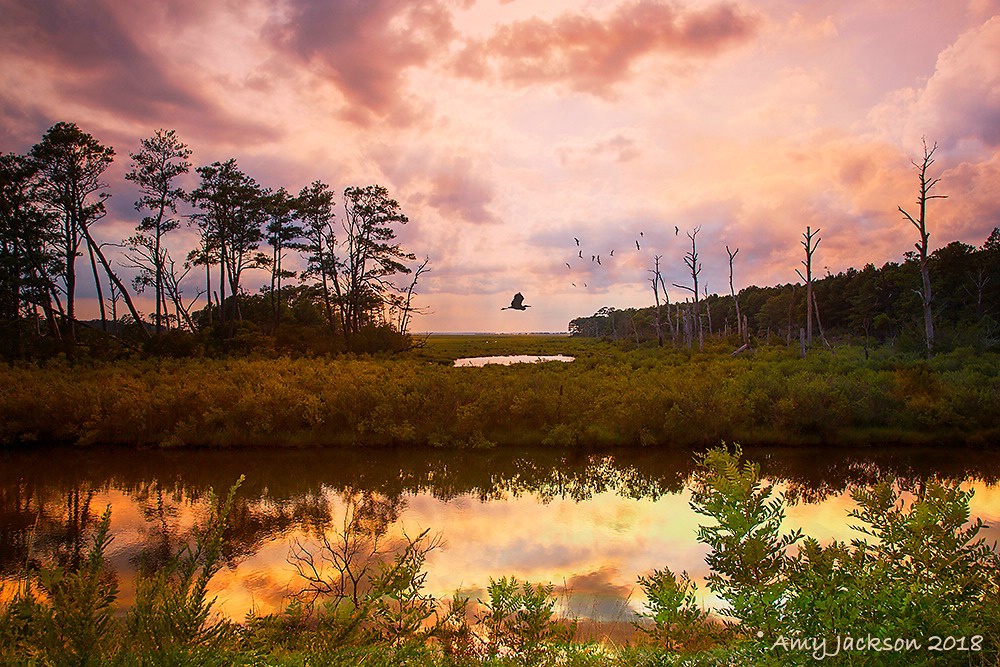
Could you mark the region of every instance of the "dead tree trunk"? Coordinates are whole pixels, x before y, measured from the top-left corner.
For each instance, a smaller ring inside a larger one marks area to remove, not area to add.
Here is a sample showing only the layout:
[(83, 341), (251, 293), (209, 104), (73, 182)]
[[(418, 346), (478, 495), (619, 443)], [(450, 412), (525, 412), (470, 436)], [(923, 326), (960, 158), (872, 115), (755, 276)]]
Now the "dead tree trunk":
[(924, 156), (921, 163), (911, 162), (918, 170), (920, 186), (917, 200), (918, 208), (918, 215), (916, 219), (899, 205), (898, 209), (904, 216), (918, 230), (920, 241), (914, 245), (919, 254), (919, 260), (922, 283), (922, 288), (919, 292), (922, 300), (924, 320), (926, 349), (928, 359), (933, 355), (934, 339), (934, 331), (932, 313), (932, 297), (929, 273), (929, 246), (928, 242), (930, 234), (926, 224), (926, 212), (927, 202), (932, 199), (945, 199), (947, 195), (931, 195), (930, 191), (941, 180), (937, 178), (929, 178), (927, 172), (934, 162), (933, 156), (938, 147), (936, 143), (929, 148), (923, 139)]
[(813, 336), (813, 295), (812, 272), (811, 268), (813, 255), (821, 239), (819, 238), (814, 239), (815, 235), (821, 230), (812, 231), (807, 225), (807, 230), (803, 235), (803, 240), (801, 243), (805, 250), (806, 258), (802, 263), (806, 270), (805, 276), (796, 268), (796, 273), (805, 281), (807, 289), (806, 300), (806, 341), (807, 345), (811, 345)]
[[(657, 254), (654, 258), (654, 269), (650, 272), (652, 273), (651, 284), (654, 294), (655, 309), (654, 312), (654, 325), (657, 338), (658, 347), (663, 347), (663, 337), (661, 328), (659, 290), (659, 285), (663, 283), (659, 265), (662, 256)], [(669, 315), (669, 302), (664, 289), (664, 295)]]
[[(696, 240), (697, 235), (700, 231), (700, 226), (695, 228), (693, 232), (686, 233), (691, 242), (691, 250), (685, 254), (684, 259), (685, 264), (688, 268), (692, 279), (692, 286), (681, 285), (674, 283), (674, 286), (691, 292), (693, 296), (693, 300), (691, 316), (696, 322), (699, 318), (699, 302), (698, 277), (702, 268), (697, 251)], [(689, 348), (691, 339), (688, 338)], [(692, 336), (693, 334), (693, 323), (692, 325)]]
[(735, 307), (737, 324), (737, 333), (746, 343), (746, 337), (744, 333), (739, 302), (734, 289), (733, 272), (734, 260), (739, 251), (739, 248), (731, 252), (727, 244), (726, 249), (729, 259), (729, 281), (731, 292)]

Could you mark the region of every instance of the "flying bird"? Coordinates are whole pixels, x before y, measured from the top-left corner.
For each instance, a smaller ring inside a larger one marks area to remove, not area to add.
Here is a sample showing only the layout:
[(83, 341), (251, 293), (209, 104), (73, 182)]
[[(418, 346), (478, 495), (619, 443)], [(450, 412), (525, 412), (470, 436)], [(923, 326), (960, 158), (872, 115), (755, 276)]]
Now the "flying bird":
[(574, 237), (574, 239), (576, 243), (577, 246), (580, 246), (580, 242), (578, 238)]
[(610, 256), (613, 256), (614, 254), (614, 250), (610, 251)]
[(523, 304), (524, 298), (522, 294), (519, 292), (514, 295), (514, 296), (509, 307), (500, 308), (503, 310), (511, 309), (518, 310), (527, 310), (525, 309), (532, 306)]
[(640, 232), (640, 237), (643, 237), (644, 235), (644, 234), (641, 230)]
[(595, 261), (596, 257), (596, 255), (592, 255), (592, 262)]
[(638, 250), (640, 250), (641, 249), (638, 240), (635, 241), (637, 249)]
[(579, 258), (583, 259), (582, 251), (581, 249), (578, 253)]
[(679, 235), (679, 227), (675, 225), (675, 236)]
[(567, 267), (567, 268), (572, 269), (571, 265), (567, 262), (565, 263)]
[(600, 264), (601, 266), (601, 262), (599, 254), (596, 259), (596, 260), (599, 266)]

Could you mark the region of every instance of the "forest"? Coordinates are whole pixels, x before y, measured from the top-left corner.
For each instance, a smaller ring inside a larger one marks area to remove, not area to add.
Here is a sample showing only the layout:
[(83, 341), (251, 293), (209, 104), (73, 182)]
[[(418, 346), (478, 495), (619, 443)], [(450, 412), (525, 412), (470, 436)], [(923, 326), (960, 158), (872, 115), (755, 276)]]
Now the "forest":
[[(196, 168), (198, 187), (186, 192), (177, 182), (191, 170), (191, 151), (173, 131), (160, 130), (141, 142), (125, 176), (140, 193), (134, 204), (139, 220), (132, 235), (116, 243), (98, 242), (99, 223), (108, 215), (106, 173), (116, 153), (71, 122), (55, 124), (27, 154), (0, 154), (0, 346), (6, 358), (48, 357), (57, 354), (101, 356), (119, 351), (188, 356), (207, 346), (222, 353), (246, 351), (248, 336), (274, 336), (280, 325), (291, 332), (286, 346), (320, 353), (402, 348), (413, 312), (412, 299), (419, 276), (428, 269), (428, 260), (419, 263), (395, 241), (397, 229), (409, 221), (398, 204), (381, 185), (353, 186), (344, 189), (341, 215), (335, 214), (336, 193), (319, 179), (293, 194), (282, 187), (273, 190), (258, 183), (231, 159)], [(83, 322), (77, 312), (82, 269), (91, 274), (101, 317)], [(197, 247), (182, 258), (171, 253), (170, 236), (184, 221), (200, 235)], [(247, 270), (266, 270), (270, 282), (257, 294), (248, 294), (245, 285)], [(152, 312), (143, 315), (132, 297), (140, 292), (152, 296)], [(299, 273), (288, 269), (290, 253), (297, 253), (307, 268)], [(203, 273), (203, 286), (190, 295), (188, 276)], [(124, 258), (116, 268), (107, 247), (117, 247)], [(119, 276), (123, 267), (136, 276), (129, 285)], [(179, 216), (179, 206), (186, 204), (192, 212)]]
[[(829, 341), (869, 346), (884, 345), (904, 350), (922, 350), (925, 342), (921, 307), (919, 258), (911, 251), (903, 262), (889, 262), (878, 268), (872, 264), (813, 280), (815, 306), (820, 309), (822, 330)], [(928, 262), (934, 298), (934, 318), (937, 348), (944, 350), (966, 347), (982, 350), (995, 350), (1000, 344), (1000, 324), (997, 319), (1000, 302), (1000, 229), (995, 229), (979, 248), (955, 240), (930, 254)], [(788, 284), (769, 287), (746, 286), (733, 297), (711, 294), (701, 298), (701, 324), (704, 336), (738, 335), (736, 299), (749, 336), (763, 343), (799, 344), (799, 329), (805, 327), (806, 288), (801, 284)], [(638, 344), (656, 340), (656, 308), (622, 309), (607, 307), (588, 317), (575, 318), (569, 325), (571, 335), (599, 337)], [(691, 345), (690, 328), (685, 330), (685, 310), (694, 305), (688, 301), (661, 307), (662, 335), (670, 343)]]

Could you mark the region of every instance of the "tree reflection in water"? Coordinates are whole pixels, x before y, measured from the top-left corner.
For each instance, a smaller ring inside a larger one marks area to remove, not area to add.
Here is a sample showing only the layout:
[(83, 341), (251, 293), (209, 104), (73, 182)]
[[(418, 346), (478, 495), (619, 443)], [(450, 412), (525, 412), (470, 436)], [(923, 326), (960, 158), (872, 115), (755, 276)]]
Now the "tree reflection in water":
[[(192, 529), (205, 512), (208, 490), (228, 488), (242, 473), (248, 475), (233, 508), (225, 538), (224, 560), (231, 569), (281, 544), (293, 559), (311, 547), (351, 552), (354, 558), (392, 558), (400, 543), (392, 539), (392, 529), (406, 514), (410, 498), (432, 498), (437, 502), (521, 503), (586, 502), (608, 495), (652, 503), (682, 493), (695, 467), (691, 451), (662, 449), (437, 451), (433, 450), (236, 450), (138, 451), (116, 449), (45, 448), (0, 453), (0, 578), (7, 583), (42, 564), (79, 565), (100, 512), (110, 502), (113, 506), (113, 525), (130, 528), (116, 533), (111, 559), (125, 580), (133, 569), (155, 570), (192, 537)], [(896, 476), (902, 488), (915, 488), (929, 477), (996, 484), (995, 457), (989, 452), (885, 448), (837, 451), (830, 449), (748, 449), (747, 456), (761, 463), (763, 474), (780, 485), (790, 502), (806, 505), (845, 495), (851, 487)], [(571, 577), (586, 582), (599, 568), (576, 573)], [(446, 525), (430, 527), (449, 538)], [(520, 527), (536, 531), (555, 528), (535, 525)], [(644, 572), (629, 572), (632, 579)]]

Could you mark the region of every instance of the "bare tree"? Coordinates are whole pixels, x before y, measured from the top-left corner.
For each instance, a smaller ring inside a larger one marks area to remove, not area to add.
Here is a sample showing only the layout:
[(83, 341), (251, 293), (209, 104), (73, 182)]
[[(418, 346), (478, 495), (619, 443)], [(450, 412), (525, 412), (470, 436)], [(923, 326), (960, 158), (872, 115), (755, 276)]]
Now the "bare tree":
[(929, 178), (928, 171), (934, 162), (933, 156), (938, 147), (936, 141), (930, 149), (923, 138), (923, 159), (921, 163), (911, 161), (917, 170), (920, 184), (917, 200), (918, 208), (918, 215), (916, 219), (899, 205), (898, 209), (909, 222), (917, 229), (920, 239), (915, 245), (919, 255), (919, 261), (922, 283), (922, 289), (917, 292), (922, 298), (927, 356), (933, 356), (934, 338), (934, 330), (932, 314), (932, 296), (928, 261), (929, 239), (930, 233), (927, 228), (926, 214), (927, 202), (932, 199), (945, 199), (948, 195), (931, 195), (930, 192), (941, 178)]
[(688, 342), (689, 348), (694, 334), (693, 328), (695, 324), (700, 328), (698, 277), (702, 269), (697, 250), (696, 239), (697, 235), (702, 227), (698, 226), (691, 232), (686, 233), (691, 242), (691, 250), (685, 254), (684, 261), (689, 270), (692, 280), (693, 286), (681, 285), (674, 283), (674, 286), (691, 292), (693, 296), (692, 313), (691, 312), (692, 321), (690, 333), (688, 337)]
[(663, 291), (664, 302), (667, 307), (668, 322), (670, 317), (669, 297), (662, 276), (660, 269), (660, 265), (661, 255), (654, 255), (654, 269), (650, 271), (653, 274), (650, 279), (651, 284), (654, 294), (655, 307), (654, 316), (654, 324), (659, 348), (663, 346), (663, 338), (661, 324), (661, 306), (659, 297), (660, 289)]
[(401, 335), (406, 335), (413, 314), (422, 312), (422, 310), (412, 306), (412, 299), (415, 293), (415, 288), (419, 279), (422, 274), (431, 270), (428, 266), (429, 262), (429, 257), (425, 257), (423, 261), (415, 270), (411, 281), (408, 287), (403, 290), (404, 297), (400, 298), (399, 307), (398, 330)]
[(796, 272), (803, 280), (806, 284), (807, 291), (806, 298), (806, 343), (811, 346), (813, 334), (813, 317), (814, 301), (812, 271), (812, 261), (813, 255), (822, 238), (815, 238), (821, 229), (812, 231), (811, 227), (807, 226), (807, 230), (803, 235), (803, 240), (801, 243), (805, 251), (806, 259), (801, 262), (806, 270), (805, 276), (796, 268)]
[(732, 297), (734, 301), (736, 314), (738, 335), (745, 340), (746, 336), (744, 331), (739, 302), (734, 289), (733, 272), (734, 260), (739, 251), (739, 248), (732, 252), (727, 244), (726, 249), (729, 259), (729, 281)]

